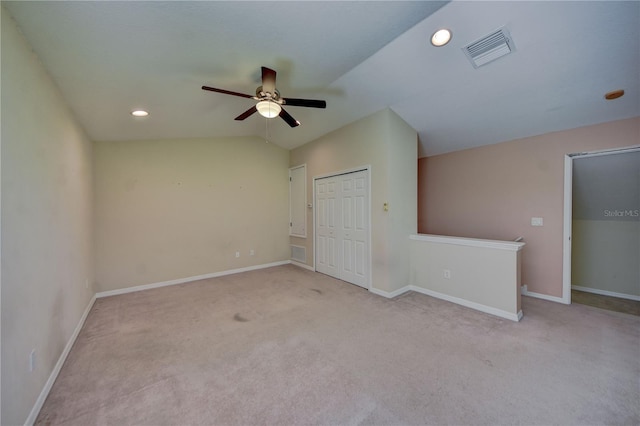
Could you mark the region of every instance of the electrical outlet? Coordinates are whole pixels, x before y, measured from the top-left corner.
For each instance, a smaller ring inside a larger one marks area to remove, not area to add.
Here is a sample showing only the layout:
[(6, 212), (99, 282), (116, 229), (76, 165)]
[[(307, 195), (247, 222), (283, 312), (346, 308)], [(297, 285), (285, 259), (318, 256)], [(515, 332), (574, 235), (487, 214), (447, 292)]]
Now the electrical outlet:
[(237, 258), (241, 257), (240, 256), (240, 251), (236, 251), (235, 256)]
[(30, 373), (34, 371), (35, 369), (35, 349), (32, 349), (29, 356), (29, 371)]
[(255, 250), (253, 249), (251, 249), (249, 253), (250, 256), (254, 256), (255, 254)]
[(531, 220), (531, 226), (543, 226), (543, 218), (539, 217), (532, 217)]
[(446, 279), (451, 279), (451, 270), (447, 269), (444, 269), (443, 272), (443, 277)]

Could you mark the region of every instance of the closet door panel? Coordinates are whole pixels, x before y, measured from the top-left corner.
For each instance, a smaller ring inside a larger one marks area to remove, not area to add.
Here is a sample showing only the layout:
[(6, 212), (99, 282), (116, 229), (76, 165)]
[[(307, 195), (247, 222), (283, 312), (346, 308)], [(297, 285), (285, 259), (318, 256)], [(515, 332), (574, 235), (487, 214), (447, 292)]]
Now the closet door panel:
[(316, 180), (316, 270), (354, 284), (367, 288), (369, 284), (369, 216), (368, 171), (365, 170)]
[(339, 264), (339, 250), (338, 243), (336, 239), (336, 226), (338, 218), (336, 199), (336, 181), (332, 178), (316, 180), (316, 270), (335, 277), (339, 277), (338, 262)]

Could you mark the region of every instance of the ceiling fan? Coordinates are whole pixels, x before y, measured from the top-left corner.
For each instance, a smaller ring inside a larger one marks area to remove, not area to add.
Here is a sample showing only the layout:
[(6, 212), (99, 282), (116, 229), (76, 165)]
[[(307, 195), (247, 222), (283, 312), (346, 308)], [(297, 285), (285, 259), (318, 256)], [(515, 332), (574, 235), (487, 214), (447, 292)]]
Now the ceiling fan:
[(323, 100), (318, 100), (291, 98), (282, 98), (275, 85), (276, 81), (276, 71), (262, 66), (262, 85), (257, 88), (255, 96), (206, 86), (202, 86), (203, 90), (211, 91), (235, 96), (257, 100), (257, 104), (235, 118), (235, 120), (244, 120), (256, 112), (267, 118), (281, 117), (284, 121), (292, 127), (296, 127), (301, 124), (281, 107), (285, 105), (316, 108), (326, 108), (326, 102)]

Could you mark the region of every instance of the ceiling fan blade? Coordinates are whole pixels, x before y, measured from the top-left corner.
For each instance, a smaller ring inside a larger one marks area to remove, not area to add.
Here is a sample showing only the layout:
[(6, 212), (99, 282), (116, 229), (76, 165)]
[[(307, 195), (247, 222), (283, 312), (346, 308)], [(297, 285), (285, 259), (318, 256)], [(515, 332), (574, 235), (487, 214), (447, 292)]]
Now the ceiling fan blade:
[(255, 105), (254, 106), (243, 113), (234, 119), (240, 121), (245, 119), (257, 112), (257, 109)]
[(319, 108), (326, 108), (326, 101), (322, 100), (301, 99), (295, 98), (283, 98), (284, 104), (294, 106), (306, 107)]
[(204, 90), (216, 92), (230, 95), (242, 97), (247, 98), (254, 98), (254, 96), (237, 92), (230, 91), (222, 89), (219, 89), (211, 87), (206, 86), (202, 86), (203, 91)]
[(300, 125), (300, 122), (295, 119), (288, 113), (283, 109), (281, 109), (279, 116), (292, 127), (296, 127)]
[(274, 94), (276, 89), (276, 71), (263, 66), (262, 69), (262, 90), (269, 93)]

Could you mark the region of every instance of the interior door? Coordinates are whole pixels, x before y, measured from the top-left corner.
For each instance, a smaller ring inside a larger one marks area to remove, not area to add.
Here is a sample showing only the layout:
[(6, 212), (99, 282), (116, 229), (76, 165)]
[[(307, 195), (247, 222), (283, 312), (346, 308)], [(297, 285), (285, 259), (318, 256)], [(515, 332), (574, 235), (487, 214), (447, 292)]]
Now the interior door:
[(333, 176), (316, 180), (316, 270), (351, 283), (368, 288), (369, 274), (369, 213), (368, 170), (361, 171)]
[(337, 215), (336, 196), (337, 182), (334, 176), (330, 178), (316, 180), (316, 251), (316, 271), (332, 276), (339, 277), (339, 271), (337, 267), (338, 259), (336, 235), (337, 230), (336, 225)]
[(341, 176), (340, 184), (341, 218), (342, 231), (341, 235), (342, 239), (341, 262), (342, 269), (339, 278), (366, 288), (368, 283), (366, 274), (368, 255), (367, 245), (368, 229), (368, 218), (366, 180), (366, 172), (357, 172)]

